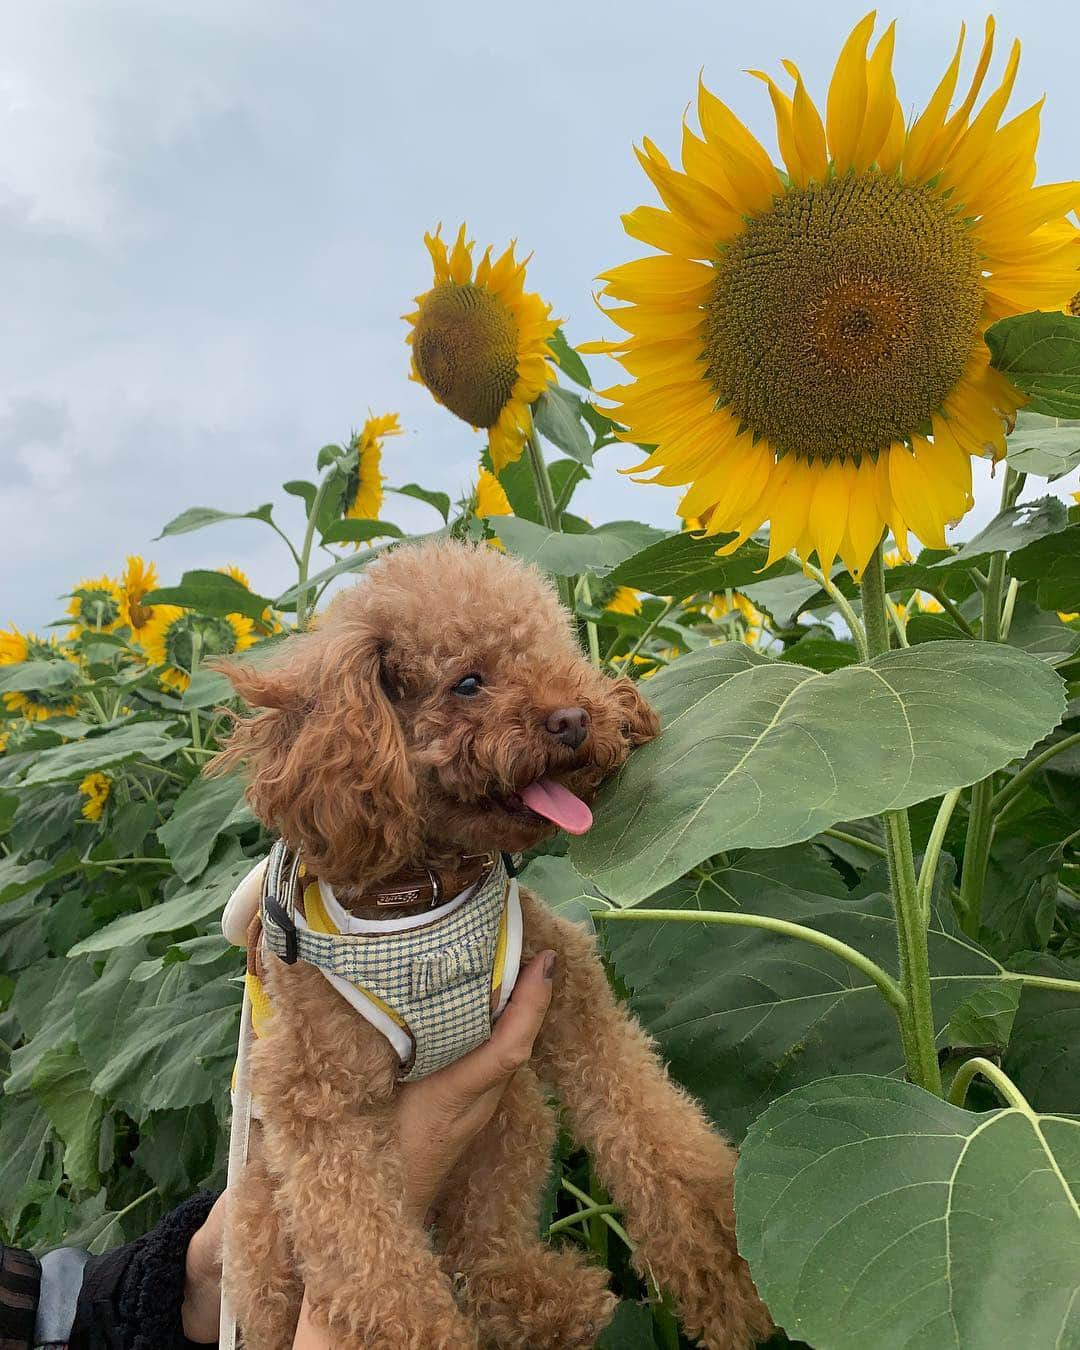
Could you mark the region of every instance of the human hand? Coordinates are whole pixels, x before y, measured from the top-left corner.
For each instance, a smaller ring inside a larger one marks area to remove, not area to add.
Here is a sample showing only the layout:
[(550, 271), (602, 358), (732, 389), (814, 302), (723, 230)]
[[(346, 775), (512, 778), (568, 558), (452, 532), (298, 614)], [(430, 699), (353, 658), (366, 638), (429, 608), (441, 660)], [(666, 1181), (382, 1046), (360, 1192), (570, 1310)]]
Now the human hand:
[[(422, 1224), (448, 1176), (474, 1136), (489, 1122), (514, 1073), (528, 1061), (550, 1004), (556, 956), (551, 950), (537, 954), (521, 971), (510, 1000), (487, 1042), (439, 1072), (402, 1087), (395, 1104), (398, 1144), (404, 1163), (406, 1212)], [(218, 1336), (225, 1195), (221, 1196), (188, 1246), (183, 1314), (184, 1335), (196, 1343), (213, 1343)], [(327, 1350), (331, 1342), (310, 1322), (306, 1301), (297, 1328), (294, 1350)]]

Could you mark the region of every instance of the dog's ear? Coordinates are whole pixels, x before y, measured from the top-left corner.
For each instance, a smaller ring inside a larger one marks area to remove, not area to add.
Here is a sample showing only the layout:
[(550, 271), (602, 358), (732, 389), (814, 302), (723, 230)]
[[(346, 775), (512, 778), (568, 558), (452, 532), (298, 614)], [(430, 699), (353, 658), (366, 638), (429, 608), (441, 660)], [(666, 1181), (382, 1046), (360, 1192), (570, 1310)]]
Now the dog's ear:
[(637, 746), (649, 742), (659, 734), (660, 728), (659, 718), (653, 708), (642, 696), (634, 682), (625, 676), (611, 682), (610, 697), (620, 709), (625, 719), (626, 734), (631, 744)]
[(319, 632), (285, 641), (280, 659), (261, 669), (231, 665), (220, 667), (246, 701), (265, 710), (252, 717), (237, 719), (224, 749), (209, 770), (217, 774), (242, 763), (249, 774), (248, 800), (259, 818), (294, 847), (302, 846), (308, 870), (334, 884), (371, 883), (403, 867), (418, 848), (419, 824), (416, 788), (402, 731), (388, 695), (392, 683), (383, 667), (379, 634), (367, 625), (351, 624), (344, 632)]

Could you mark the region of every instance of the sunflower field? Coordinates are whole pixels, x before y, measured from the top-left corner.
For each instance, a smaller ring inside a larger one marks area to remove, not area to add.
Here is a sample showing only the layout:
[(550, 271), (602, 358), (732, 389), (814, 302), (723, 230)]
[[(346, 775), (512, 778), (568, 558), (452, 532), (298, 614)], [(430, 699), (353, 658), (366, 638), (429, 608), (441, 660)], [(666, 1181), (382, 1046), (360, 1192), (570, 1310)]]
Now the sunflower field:
[[(735, 1186), (740, 1245), (785, 1342), (816, 1347), (1080, 1347), (1080, 494), (1066, 477), (1080, 468), (1080, 183), (1035, 184), (1040, 105), (1007, 113), (1020, 51), (1014, 43), (994, 81), (994, 26), (989, 22), (969, 87), (959, 81), (964, 36), (926, 108), (908, 117), (892, 76), (893, 26), (876, 36), (870, 15), (845, 40), (823, 102), (788, 61), (781, 79), (755, 71), (776, 117), (776, 146), (767, 148), (702, 84), (677, 167), (647, 138), (637, 156), (659, 199), (622, 218), (645, 255), (602, 274), (604, 309), (620, 335), (573, 349), (513, 248), (478, 251), (464, 230), (426, 235), (431, 281), (406, 319), (413, 377), (476, 434), (476, 481), (456, 499), (440, 485), (391, 484), (396, 414), (379, 415), (315, 456), (313, 477), (281, 485), (305, 507), (303, 537), (289, 538), (267, 505), (193, 506), (163, 526), (161, 540), (231, 521), (274, 532), (296, 566), (295, 585), (270, 597), (209, 551), (206, 568), (167, 578), (141, 556), (77, 586), (38, 632), (0, 631), (0, 1238), (41, 1250), (65, 1240), (102, 1249), (136, 1235), (197, 1186), (222, 1184), (243, 959), (219, 934), (224, 900), (270, 844), (235, 780), (201, 776), (227, 724), (230, 688), (206, 663), (230, 652), (260, 653), (317, 621), (322, 596), (407, 537), (391, 518), (402, 495), (425, 503), (431, 528), (526, 558), (551, 575), (594, 664), (641, 680), (665, 727), (602, 791), (589, 834), (531, 857), (524, 878), (557, 909), (594, 926), (613, 982), (660, 1045), (673, 1073), (742, 1150)], [(572, 1139), (560, 1140), (543, 1221), (551, 1242), (586, 1244), (609, 1269), (623, 1303), (599, 1344), (631, 1350), (688, 1346), (666, 1292), (635, 1274), (627, 1235)], [(594, 525), (574, 512), (574, 493), (607, 448), (640, 446), (635, 475), (681, 490), (673, 529), (622, 519)], [(968, 530), (973, 456), (995, 460), (1001, 506), (984, 529)], [(623, 383), (599, 391), (583, 355), (621, 364)]]

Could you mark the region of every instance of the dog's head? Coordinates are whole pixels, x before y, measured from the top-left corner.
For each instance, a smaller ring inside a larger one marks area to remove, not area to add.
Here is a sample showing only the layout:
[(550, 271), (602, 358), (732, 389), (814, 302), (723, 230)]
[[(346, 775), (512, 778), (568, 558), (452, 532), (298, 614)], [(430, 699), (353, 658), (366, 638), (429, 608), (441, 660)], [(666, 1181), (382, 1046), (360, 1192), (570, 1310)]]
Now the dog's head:
[(632, 747), (654, 738), (658, 718), (629, 679), (604, 677), (586, 661), (550, 585), (534, 570), (494, 550), (445, 540), (398, 548), (372, 565), (362, 580), (335, 598), (313, 632), (286, 640), (277, 656), (258, 666), (231, 663), (223, 667), (239, 694), (261, 713), (237, 722), (213, 771), (244, 763), (250, 776), (249, 800), (262, 821), (304, 852), (312, 870), (334, 884), (375, 882), (414, 862), (436, 865), (472, 852), (526, 850), (562, 827), (579, 833), (589, 824), (588, 802), (601, 782), (623, 763)]

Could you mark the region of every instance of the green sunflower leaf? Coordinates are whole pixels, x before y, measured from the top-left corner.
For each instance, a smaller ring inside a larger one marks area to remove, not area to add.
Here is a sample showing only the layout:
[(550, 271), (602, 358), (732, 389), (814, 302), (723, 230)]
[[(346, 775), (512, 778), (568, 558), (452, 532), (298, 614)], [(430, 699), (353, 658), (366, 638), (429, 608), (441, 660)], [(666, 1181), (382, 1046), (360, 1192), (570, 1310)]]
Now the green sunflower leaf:
[(216, 523), (231, 520), (254, 519), (268, 524), (272, 523), (272, 503), (266, 503), (248, 512), (238, 513), (225, 512), (213, 508), (201, 507), (189, 508), (164, 526), (160, 534), (156, 539), (195, 531)]
[(579, 354), (569, 343), (561, 327), (548, 340), (548, 345), (556, 357), (560, 371), (580, 386), (587, 389), (592, 389), (591, 379), (584, 362)]
[(22, 779), (25, 786), (80, 779), (95, 771), (105, 771), (118, 764), (135, 759), (159, 762), (167, 758), (188, 741), (188, 736), (171, 734), (173, 727), (169, 722), (143, 722), (126, 725), (87, 739), (47, 749), (36, 754)]
[(303, 480), (291, 480), (282, 484), (284, 491), (303, 500), (305, 505), (306, 514), (310, 515), (317, 493), (317, 486), (309, 481)]
[(1080, 465), (1080, 420), (1051, 417), (1032, 412), (1025, 408), (1018, 413), (1014, 430), (1007, 438), (1007, 455), (1009, 464), (1019, 472), (1051, 479), (1059, 478)]
[(378, 520), (340, 519), (331, 523), (322, 535), (322, 542), (327, 544), (340, 542), (365, 543), (378, 538), (405, 538), (404, 532), (396, 525), (388, 521)]
[(55, 690), (73, 685), (79, 678), (78, 667), (68, 660), (48, 660), (26, 661), (0, 668), (0, 692), (36, 690)]
[(1080, 418), (1080, 318), (1058, 312), (1037, 311), (1002, 319), (987, 330), (986, 341), (991, 353), (991, 364), (1029, 397), (1027, 411), (1057, 418)]
[(1039, 606), (1045, 609), (1069, 612), (1080, 610), (1080, 525), (1074, 525), (1060, 532), (1034, 542), (1012, 557), (1009, 570), (1018, 579), (1036, 582), (1035, 593)]
[(1016, 960), (1017, 968), (1029, 974), (1077, 982), (1075, 990), (1024, 985), (1003, 1064), (1006, 1071), (1031, 1103), (1040, 1110), (1073, 1114), (1080, 1113), (1080, 961), (1074, 960), (1067, 962), (1046, 954), (1032, 955)]
[(440, 513), (445, 523), (449, 518), (451, 500), (448, 494), (426, 489), (414, 483), (410, 483), (399, 487), (386, 486), (385, 491), (392, 492), (419, 500), (431, 506)]
[(770, 1310), (789, 1336), (834, 1350), (900, 1350), (901, 1346), (963, 1346), (965, 1350), (998, 1350), (1002, 1346), (1076, 1347), (1080, 1340), (1080, 1120), (1040, 1116), (1017, 1106), (979, 1115), (956, 1107), (908, 1083), (859, 1075), (812, 1083), (773, 1103), (745, 1139), (735, 1176), (739, 1247)]
[(218, 837), (232, 826), (252, 824), (255, 819), (243, 799), (244, 783), (238, 776), (222, 778), (199, 777), (192, 781), (177, 798), (170, 819), (156, 831), (158, 838), (168, 854), (178, 876), (185, 882), (193, 881), (204, 872)]
[(684, 656), (650, 681), (646, 693), (661, 717), (662, 736), (638, 750), (596, 799), (594, 828), (570, 845), (573, 863), (605, 893), (624, 903), (641, 900), (714, 853), (734, 847), (769, 848), (803, 840), (836, 823), (907, 806), (978, 780), (1023, 754), (1057, 724), (1065, 707), (1063, 683), (1042, 661), (1003, 645), (954, 640), (903, 649), (827, 674), (772, 659), (733, 643)]
[(498, 518), (498, 534), (508, 551), (554, 575), (569, 576), (585, 573), (603, 575), (645, 545), (664, 536), (665, 532), (634, 521), (611, 522), (584, 533), (558, 533), (527, 520), (507, 516)]
[(94, 1190), (99, 1183), (98, 1164), (98, 1146), (105, 1103), (91, 1089), (89, 1072), (75, 1048), (67, 1047), (52, 1050), (42, 1057), (34, 1071), (32, 1085), (33, 1094), (42, 1105), (64, 1145), (64, 1172), (79, 1190)]
[(679, 600), (700, 593), (723, 591), (727, 588), (742, 589), (750, 583), (759, 584), (778, 577), (802, 574), (797, 564), (783, 558), (765, 572), (768, 547), (752, 539), (727, 557), (717, 557), (717, 550), (735, 536), (722, 534), (713, 538), (701, 538), (684, 531), (661, 539), (624, 560), (606, 579), (613, 585), (624, 585)]
[(184, 572), (179, 586), (159, 588), (148, 593), (143, 600), (143, 605), (170, 604), (192, 609), (207, 615), (222, 617), (236, 612), (258, 622), (271, 602), (268, 598), (257, 595), (233, 577), (221, 572), (198, 569)]
[(537, 432), (572, 458), (587, 466), (592, 466), (593, 445), (583, 421), (585, 404), (578, 396), (556, 385), (550, 385), (539, 397), (534, 405), (533, 415)]

